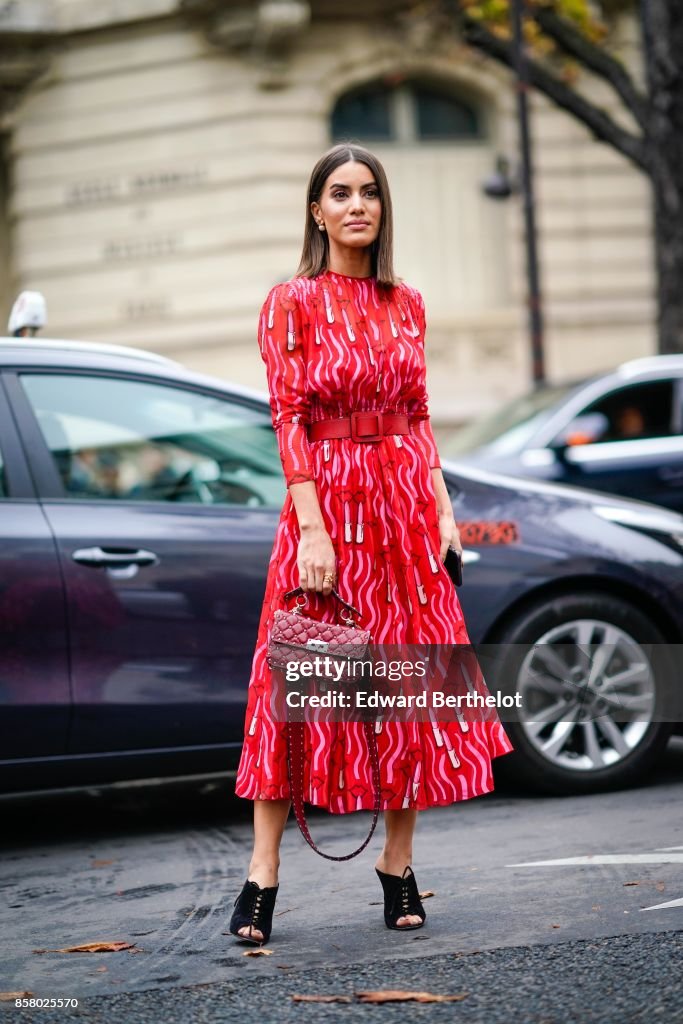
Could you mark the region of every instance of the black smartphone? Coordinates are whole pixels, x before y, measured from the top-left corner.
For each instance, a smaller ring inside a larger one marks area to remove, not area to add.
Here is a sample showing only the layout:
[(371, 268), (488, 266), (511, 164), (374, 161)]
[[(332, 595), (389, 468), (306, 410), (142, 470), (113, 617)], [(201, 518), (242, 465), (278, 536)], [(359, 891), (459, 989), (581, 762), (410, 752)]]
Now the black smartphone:
[(444, 565), (450, 577), (456, 586), (462, 586), (462, 558), (460, 553), (450, 546), (449, 547), (445, 556)]

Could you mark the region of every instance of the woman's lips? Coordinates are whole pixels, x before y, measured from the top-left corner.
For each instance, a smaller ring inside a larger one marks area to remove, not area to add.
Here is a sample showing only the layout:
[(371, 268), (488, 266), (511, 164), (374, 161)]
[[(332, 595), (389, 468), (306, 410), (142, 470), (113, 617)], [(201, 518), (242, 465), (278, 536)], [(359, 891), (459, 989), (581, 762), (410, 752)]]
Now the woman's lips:
[(365, 228), (369, 226), (369, 224), (365, 222), (359, 222), (353, 223), (354, 222), (347, 224), (347, 227), (354, 229), (361, 229)]

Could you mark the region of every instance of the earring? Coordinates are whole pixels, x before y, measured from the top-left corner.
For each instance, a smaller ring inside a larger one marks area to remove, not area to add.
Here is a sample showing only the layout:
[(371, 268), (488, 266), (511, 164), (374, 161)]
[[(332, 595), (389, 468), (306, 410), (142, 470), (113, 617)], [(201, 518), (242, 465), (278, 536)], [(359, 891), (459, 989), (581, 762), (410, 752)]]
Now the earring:
[(325, 230), (325, 226), (323, 222), (319, 222), (318, 224), (319, 230), (324, 232)]

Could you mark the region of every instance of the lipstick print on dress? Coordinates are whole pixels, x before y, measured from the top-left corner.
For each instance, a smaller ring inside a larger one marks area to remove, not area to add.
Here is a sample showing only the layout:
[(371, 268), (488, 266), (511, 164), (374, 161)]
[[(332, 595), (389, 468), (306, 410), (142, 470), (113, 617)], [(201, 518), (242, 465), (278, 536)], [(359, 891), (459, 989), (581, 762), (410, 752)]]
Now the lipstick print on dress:
[(454, 768), (459, 768), (461, 763), (458, 758), (449, 735), (445, 729), (443, 735), (443, 739), (450, 761)]
[(363, 500), (358, 501), (356, 528), (356, 543), (362, 543), (364, 536), (364, 526), (363, 522), (364, 508)]
[(262, 696), (259, 696), (257, 700), (256, 705), (248, 731), (249, 735), (254, 735), (256, 731), (256, 727), (259, 716), (260, 709), (262, 701)]
[(429, 531), (423, 511), (419, 510), (417, 515), (421, 528), (418, 532), (420, 533), (432, 574), (439, 573), (439, 567), (437, 563), (436, 558), (433, 552)]
[(331, 299), (327, 288), (323, 288), (324, 303), (325, 307), (326, 315), (327, 322), (330, 324), (334, 323), (334, 313), (332, 307)]
[(416, 589), (417, 590), (419, 603), (423, 605), (428, 603), (428, 599), (417, 565), (413, 565), (413, 569), (415, 581)]
[(342, 317), (345, 323), (348, 337), (351, 342), (355, 342), (356, 337), (351, 324), (349, 320), (348, 315), (346, 310), (343, 306), (341, 310), (342, 314)]

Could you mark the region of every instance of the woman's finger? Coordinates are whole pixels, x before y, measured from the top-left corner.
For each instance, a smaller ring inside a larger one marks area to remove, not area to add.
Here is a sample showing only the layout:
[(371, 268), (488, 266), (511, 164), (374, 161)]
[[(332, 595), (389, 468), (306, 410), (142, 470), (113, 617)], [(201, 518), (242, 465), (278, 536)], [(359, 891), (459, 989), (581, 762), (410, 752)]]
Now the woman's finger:
[(306, 561), (302, 560), (299, 565), (300, 585), (306, 591), (310, 585), (310, 571)]

